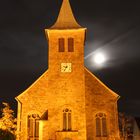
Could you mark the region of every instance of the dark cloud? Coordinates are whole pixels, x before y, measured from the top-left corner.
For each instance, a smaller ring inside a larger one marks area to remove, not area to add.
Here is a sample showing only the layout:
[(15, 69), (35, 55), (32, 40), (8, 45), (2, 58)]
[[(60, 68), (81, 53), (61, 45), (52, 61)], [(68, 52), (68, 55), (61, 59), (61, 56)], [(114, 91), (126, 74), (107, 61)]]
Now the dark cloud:
[[(85, 50), (85, 57), (92, 53), (100, 50), (106, 53), (108, 57), (106, 64), (101, 69), (96, 69), (90, 58), (94, 53), (92, 55), (85, 59), (85, 65), (98, 77), (107, 85), (121, 96), (119, 103), (119, 110), (134, 115), (140, 115), (138, 110), (140, 98), (138, 89), (140, 76), (139, 72), (140, 70), (140, 24), (140, 14), (139, 1), (121, 0), (88, 0), (84, 1), (70, 0), (76, 19), (83, 27), (87, 27), (87, 40)], [(19, 94), (23, 91), (39, 77), (48, 67), (47, 56), (47, 41), (45, 37), (44, 29), (50, 27), (55, 22), (62, 1), (57, 0), (11, 0), (3, 0), (0, 5), (0, 76), (1, 81), (0, 84), (1, 91), (0, 96), (0, 101), (4, 100), (10, 102), (14, 107), (17, 103), (12, 99)]]

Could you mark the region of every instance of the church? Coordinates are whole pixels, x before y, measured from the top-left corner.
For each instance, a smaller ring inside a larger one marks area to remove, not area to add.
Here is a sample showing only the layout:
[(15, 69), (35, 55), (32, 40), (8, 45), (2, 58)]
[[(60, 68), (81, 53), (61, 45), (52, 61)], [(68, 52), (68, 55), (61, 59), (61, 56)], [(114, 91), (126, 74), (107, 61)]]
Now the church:
[(84, 66), (84, 51), (85, 37), (87, 29), (80, 26), (75, 19), (71, 8), (69, 0), (63, 0), (61, 8), (57, 19), (53, 26), (45, 30), (46, 37), (48, 42), (48, 70), (41, 75), (31, 86), (18, 96), (17, 95), (16, 99), (18, 103), (17, 128), (19, 135), (17, 136), (17, 140), (120, 140), (119, 132), (118, 119), (118, 114), (117, 103), (119, 96), (105, 85)]

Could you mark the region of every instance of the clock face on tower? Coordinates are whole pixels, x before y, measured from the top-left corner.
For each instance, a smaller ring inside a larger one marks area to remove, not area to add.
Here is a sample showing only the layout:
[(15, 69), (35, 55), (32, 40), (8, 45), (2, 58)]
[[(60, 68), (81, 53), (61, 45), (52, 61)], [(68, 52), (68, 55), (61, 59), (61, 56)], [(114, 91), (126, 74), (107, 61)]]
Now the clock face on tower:
[(61, 72), (66, 72), (64, 73), (71, 72), (72, 72), (72, 64), (70, 63), (61, 63)]

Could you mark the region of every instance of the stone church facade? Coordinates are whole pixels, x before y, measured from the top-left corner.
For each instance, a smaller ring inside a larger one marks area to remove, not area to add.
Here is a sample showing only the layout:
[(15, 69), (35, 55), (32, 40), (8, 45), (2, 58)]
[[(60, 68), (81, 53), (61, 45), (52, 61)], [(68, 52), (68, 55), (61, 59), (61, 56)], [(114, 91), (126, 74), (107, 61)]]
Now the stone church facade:
[(88, 70), (84, 65), (84, 49), (86, 28), (81, 27), (76, 21), (74, 17), (68, 0), (63, 0), (59, 15), (57, 20), (55, 24), (50, 28), (45, 30), (46, 35), (48, 42), (49, 49), (48, 64), (49, 62), (48, 70), (40, 77), (31, 86), (18, 96), (16, 98), (18, 105), (18, 116), (17, 125), (19, 133), (16, 140), (119, 140), (118, 116), (117, 103), (119, 96), (107, 87)]

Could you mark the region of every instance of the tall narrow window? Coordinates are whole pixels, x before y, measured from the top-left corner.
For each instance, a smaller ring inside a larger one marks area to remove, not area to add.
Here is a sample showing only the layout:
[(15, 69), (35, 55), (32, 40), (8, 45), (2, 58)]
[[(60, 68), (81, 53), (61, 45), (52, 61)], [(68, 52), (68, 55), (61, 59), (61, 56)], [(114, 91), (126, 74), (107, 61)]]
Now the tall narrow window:
[(96, 137), (107, 137), (107, 128), (106, 115), (103, 113), (100, 113), (96, 114), (96, 120), (95, 118), (96, 122)]
[(63, 130), (66, 131), (67, 125), (67, 123), (66, 112), (63, 112)]
[(35, 138), (39, 138), (39, 120), (37, 118), (35, 121)]
[(68, 38), (68, 52), (74, 52), (74, 39), (72, 38)]
[(38, 114), (31, 114), (33, 115), (28, 115), (28, 140), (39, 140), (39, 119), (40, 119)]
[(100, 118), (96, 118), (96, 135), (97, 137), (101, 137), (101, 123)]
[(63, 110), (63, 130), (66, 131), (71, 131), (72, 128), (71, 123), (71, 110), (70, 110), (66, 108), (67, 109)]
[(68, 112), (68, 130), (71, 130), (71, 112)]
[(32, 117), (28, 116), (28, 135), (29, 137), (33, 137), (33, 121)]
[(104, 116), (102, 119), (102, 133), (103, 137), (107, 137), (107, 129), (106, 118)]
[(65, 45), (64, 38), (59, 38), (58, 42), (59, 46), (59, 52), (64, 52), (65, 50)]

